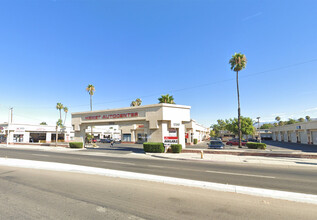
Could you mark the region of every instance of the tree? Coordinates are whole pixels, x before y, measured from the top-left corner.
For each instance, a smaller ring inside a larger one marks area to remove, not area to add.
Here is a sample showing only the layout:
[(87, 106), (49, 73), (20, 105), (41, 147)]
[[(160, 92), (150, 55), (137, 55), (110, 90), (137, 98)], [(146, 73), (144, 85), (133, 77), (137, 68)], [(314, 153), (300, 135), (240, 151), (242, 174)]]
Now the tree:
[(62, 121), (60, 118), (56, 123), (56, 140), (55, 145), (57, 148), (58, 136), (58, 127), (62, 127), (63, 125)]
[(242, 115), (240, 119), (241, 127), (239, 130), (239, 120), (236, 118), (227, 120), (226, 129), (227, 130), (235, 134), (238, 134), (239, 136), (239, 132), (243, 134), (244, 135), (250, 135), (254, 134), (255, 130), (255, 129), (253, 125), (253, 120), (250, 118), (248, 117), (244, 117)]
[(210, 127), (215, 134), (215, 136), (219, 137), (220, 131), (225, 130), (226, 130), (226, 124), (227, 124), (225, 120), (219, 119), (217, 120), (217, 124), (214, 124), (210, 126)]
[(90, 97), (90, 111), (92, 111), (92, 95), (94, 95), (95, 89), (96, 88), (92, 85), (90, 84), (86, 87), (86, 91), (89, 93)]
[(275, 120), (279, 122), (281, 119), (278, 115), (275, 119)]
[(281, 121), (279, 121), (278, 125), (281, 126), (285, 125), (285, 122)]
[(60, 116), (60, 120), (62, 120), (61, 111), (64, 107), (62, 103), (57, 103), (56, 105), (56, 109), (59, 110)]
[(65, 115), (64, 126), (66, 123), (66, 119), (68, 111), (68, 107), (65, 106), (63, 109), (65, 113)]
[(275, 127), (279, 126), (277, 125), (279, 124), (275, 122), (273, 125)]
[(132, 101), (130, 105), (132, 107), (138, 106), (137, 105), (136, 101)]
[(132, 107), (136, 106), (140, 106), (142, 104), (142, 100), (139, 98), (135, 99), (137, 100), (131, 102), (130, 106)]
[(40, 125), (47, 125), (47, 123), (45, 122), (41, 122)]
[(299, 121), (297, 121), (294, 119), (289, 118), (289, 120), (284, 123), (284, 121), (282, 125), (287, 124), (294, 124), (298, 122)]
[(137, 106), (141, 106), (142, 102), (143, 101), (139, 98), (136, 99)]
[(306, 121), (311, 121), (311, 120), (310, 116), (307, 116), (305, 117)]
[(231, 66), (231, 70), (235, 71), (236, 73), (237, 92), (238, 104), (238, 129), (239, 143), (239, 147), (241, 147), (241, 118), (240, 105), (239, 86), (238, 75), (241, 70), (245, 69), (247, 61), (246, 56), (243, 54), (239, 53), (235, 53), (229, 61), (229, 63)]
[(263, 124), (260, 128), (261, 129), (269, 129), (273, 127), (275, 125), (273, 125), (269, 123), (267, 123)]
[(304, 122), (305, 120), (305, 119), (301, 117), (301, 118), (298, 119), (299, 122)]
[(158, 97), (159, 103), (164, 103), (175, 104), (173, 96), (171, 96), (168, 94), (164, 95), (162, 95), (159, 99)]

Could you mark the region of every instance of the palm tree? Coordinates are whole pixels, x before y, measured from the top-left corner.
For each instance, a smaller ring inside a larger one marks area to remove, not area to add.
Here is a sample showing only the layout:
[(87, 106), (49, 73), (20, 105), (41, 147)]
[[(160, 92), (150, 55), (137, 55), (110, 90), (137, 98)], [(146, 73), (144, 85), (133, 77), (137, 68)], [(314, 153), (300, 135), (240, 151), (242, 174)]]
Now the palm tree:
[(86, 89), (87, 93), (88, 92), (90, 96), (90, 111), (92, 111), (92, 95), (94, 95), (95, 89), (95, 87), (93, 85), (89, 84)]
[(142, 104), (142, 100), (139, 98), (135, 99), (137, 100), (131, 102), (130, 106), (132, 107), (139, 106)]
[(137, 105), (136, 101), (132, 101), (130, 105), (132, 107), (138, 106)]
[(64, 107), (62, 103), (57, 103), (56, 105), (56, 109), (59, 110), (60, 115), (60, 119), (57, 121), (56, 126), (56, 141), (55, 146), (57, 146), (58, 138), (58, 126), (61, 126), (62, 122), (62, 120), (61, 111)]
[(305, 118), (308, 122), (309, 121), (311, 120), (310, 116), (306, 116)]
[(139, 98), (138, 97), (135, 101), (137, 105), (137, 106), (141, 106), (142, 102), (143, 101)]
[(58, 137), (58, 127), (62, 127), (63, 123), (62, 125), (62, 121), (60, 118), (56, 123), (56, 138), (55, 147), (57, 147)]
[(59, 110), (60, 114), (60, 121), (62, 117), (61, 115), (61, 111), (64, 107), (62, 103), (57, 103), (56, 105), (56, 109)]
[(239, 88), (238, 75), (239, 71), (243, 70), (246, 66), (247, 60), (245, 55), (240, 53), (235, 53), (229, 61), (229, 63), (231, 66), (231, 70), (235, 71), (236, 73), (237, 92), (238, 102), (238, 124), (239, 146), (241, 149), (241, 120), (240, 105)]
[(281, 119), (278, 115), (275, 119), (275, 120), (279, 122)]
[(173, 96), (171, 96), (168, 94), (164, 95), (160, 95), (162, 96), (159, 98), (158, 97), (159, 103), (164, 103), (175, 104)]
[(66, 124), (66, 119), (68, 111), (68, 107), (65, 106), (63, 109), (65, 113), (65, 117), (64, 124)]

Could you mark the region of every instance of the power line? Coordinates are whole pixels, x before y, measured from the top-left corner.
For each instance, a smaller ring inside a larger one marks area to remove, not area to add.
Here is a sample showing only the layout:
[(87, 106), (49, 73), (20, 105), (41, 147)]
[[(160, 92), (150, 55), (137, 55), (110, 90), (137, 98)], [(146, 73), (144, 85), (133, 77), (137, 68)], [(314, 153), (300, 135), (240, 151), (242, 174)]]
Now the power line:
[[(309, 63), (316, 62), (317, 58), (315, 58), (310, 60), (296, 63), (268, 70), (244, 75), (241, 75), (240, 78), (245, 78), (266, 73), (273, 72), (297, 66), (303, 65)], [(232, 78), (216, 81), (200, 84), (193, 86), (170, 90), (163, 92), (166, 93), (172, 93), (184, 91), (208, 86), (236, 80), (235, 79), (235, 77), (232, 77)], [(97, 105), (101, 105), (114, 103), (118, 103), (128, 101), (130, 101), (134, 98), (126, 98), (124, 99), (116, 100), (104, 102), (100, 102), (94, 103), (95, 107)], [(163, 93), (154, 93), (156, 94), (152, 94), (141, 96), (139, 97), (141, 98), (145, 98), (157, 96), (161, 95)], [(81, 105), (73, 105), (69, 106), (70, 108), (83, 107), (89, 106), (89, 104), (83, 104)], [(36, 106), (37, 109), (52, 109), (56, 107), (40, 106)], [(14, 106), (16, 107), (25, 108), (35, 108), (33, 107)]]

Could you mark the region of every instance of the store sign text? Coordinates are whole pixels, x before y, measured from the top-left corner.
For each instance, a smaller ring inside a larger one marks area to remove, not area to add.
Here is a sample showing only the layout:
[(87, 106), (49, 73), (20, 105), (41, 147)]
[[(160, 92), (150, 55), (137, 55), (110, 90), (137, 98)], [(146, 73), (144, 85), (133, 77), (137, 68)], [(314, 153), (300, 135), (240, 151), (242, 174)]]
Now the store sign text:
[(135, 113), (131, 113), (115, 114), (100, 115), (94, 116), (89, 116), (85, 117), (85, 120), (91, 120), (108, 119), (125, 118), (127, 118), (138, 117), (138, 113), (137, 112)]
[(178, 144), (178, 137), (165, 136), (164, 139), (164, 145)]

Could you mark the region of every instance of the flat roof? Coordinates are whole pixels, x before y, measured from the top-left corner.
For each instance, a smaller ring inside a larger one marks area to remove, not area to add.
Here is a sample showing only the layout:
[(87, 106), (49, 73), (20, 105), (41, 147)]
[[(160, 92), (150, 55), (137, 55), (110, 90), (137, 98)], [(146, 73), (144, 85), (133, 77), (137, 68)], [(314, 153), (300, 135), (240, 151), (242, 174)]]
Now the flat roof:
[(182, 105), (172, 104), (162, 103), (158, 103), (160, 104), (155, 104), (139, 106), (128, 107), (112, 109), (99, 110), (95, 111), (91, 111), (79, 112), (71, 113), (71, 115), (83, 114), (92, 113), (110, 112), (116, 111), (129, 110), (143, 109), (147, 108), (162, 107), (179, 108), (187, 109), (191, 109), (191, 106)]

